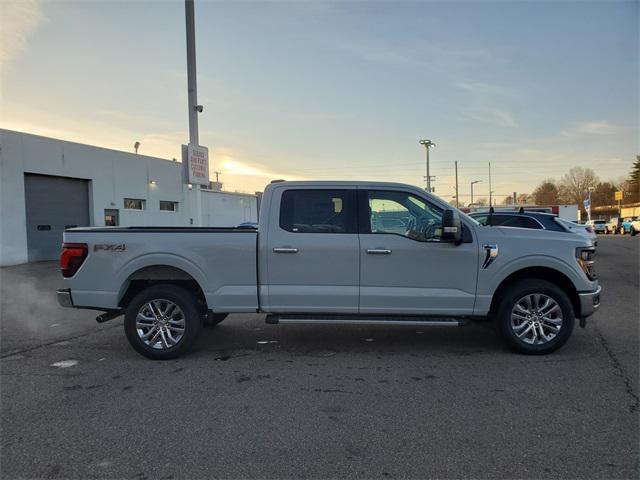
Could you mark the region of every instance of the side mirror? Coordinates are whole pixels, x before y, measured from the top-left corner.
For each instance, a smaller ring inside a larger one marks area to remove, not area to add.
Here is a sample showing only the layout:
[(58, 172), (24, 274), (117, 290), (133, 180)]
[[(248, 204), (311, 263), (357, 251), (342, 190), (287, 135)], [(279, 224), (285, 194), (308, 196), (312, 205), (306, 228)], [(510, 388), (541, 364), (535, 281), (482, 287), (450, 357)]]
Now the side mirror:
[(458, 211), (452, 209), (448, 209), (444, 211), (442, 219), (442, 231), (441, 240), (442, 242), (461, 243), (462, 239), (462, 227)]

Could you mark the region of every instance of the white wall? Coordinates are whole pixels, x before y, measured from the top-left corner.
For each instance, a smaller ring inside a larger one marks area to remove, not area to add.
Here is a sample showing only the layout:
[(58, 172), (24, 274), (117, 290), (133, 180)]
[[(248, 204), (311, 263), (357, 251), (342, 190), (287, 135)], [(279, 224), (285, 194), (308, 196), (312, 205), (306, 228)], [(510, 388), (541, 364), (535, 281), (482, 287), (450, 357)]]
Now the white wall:
[[(26, 213), (25, 205), (24, 173), (31, 173), (60, 176), (90, 180), (89, 192), (91, 225), (104, 226), (104, 209), (119, 209), (120, 225), (190, 226), (195, 218), (194, 212), (196, 191), (182, 183), (181, 163), (167, 160), (0, 129), (0, 266), (23, 263), (27, 262)], [(247, 221), (257, 221), (257, 201), (254, 195), (210, 191), (202, 190), (203, 220), (205, 226), (232, 226)], [(124, 198), (138, 198), (146, 200), (145, 211), (124, 210)], [(159, 211), (159, 200), (178, 201), (178, 212)]]

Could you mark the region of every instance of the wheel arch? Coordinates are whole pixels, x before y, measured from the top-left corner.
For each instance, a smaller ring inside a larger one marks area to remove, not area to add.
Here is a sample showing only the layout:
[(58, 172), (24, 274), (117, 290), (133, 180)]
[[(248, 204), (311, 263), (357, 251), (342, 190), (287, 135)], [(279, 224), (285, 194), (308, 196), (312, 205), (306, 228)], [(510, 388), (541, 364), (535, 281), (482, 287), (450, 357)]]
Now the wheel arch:
[(162, 284), (169, 284), (178, 285), (187, 290), (194, 293), (198, 301), (198, 308), (206, 313), (207, 307), (206, 299), (201, 284), (190, 273), (176, 266), (161, 264), (142, 266), (136, 270), (127, 277), (123, 282), (118, 297), (118, 306), (121, 308), (126, 308), (131, 300), (139, 293), (150, 286)]
[(536, 266), (523, 268), (513, 272), (503, 279), (495, 290), (491, 303), (490, 310), (491, 315), (496, 313), (507, 287), (514, 282), (524, 279), (538, 279), (550, 282), (562, 289), (568, 296), (572, 304), (576, 318), (580, 318), (580, 298), (577, 290), (570, 278), (558, 270), (548, 267)]

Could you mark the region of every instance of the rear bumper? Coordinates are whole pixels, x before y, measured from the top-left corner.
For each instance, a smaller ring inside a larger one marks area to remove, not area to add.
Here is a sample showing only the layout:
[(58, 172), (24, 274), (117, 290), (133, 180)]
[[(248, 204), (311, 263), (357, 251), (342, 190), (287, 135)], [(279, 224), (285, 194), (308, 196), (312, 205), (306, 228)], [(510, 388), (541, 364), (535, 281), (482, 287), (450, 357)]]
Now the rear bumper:
[(70, 289), (58, 289), (57, 292), (57, 299), (59, 304), (63, 307), (72, 308), (74, 307), (73, 300), (71, 294)]
[(593, 314), (599, 308), (600, 304), (600, 298), (602, 287), (598, 286), (597, 290), (590, 292), (585, 292), (579, 293), (580, 305), (580, 318), (585, 318)]

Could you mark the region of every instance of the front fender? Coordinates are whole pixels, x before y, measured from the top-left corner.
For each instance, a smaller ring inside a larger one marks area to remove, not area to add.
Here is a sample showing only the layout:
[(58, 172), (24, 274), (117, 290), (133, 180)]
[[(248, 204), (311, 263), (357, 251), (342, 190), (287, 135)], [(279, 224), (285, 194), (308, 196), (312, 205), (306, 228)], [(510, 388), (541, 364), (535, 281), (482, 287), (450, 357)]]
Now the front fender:
[(528, 268), (547, 268), (563, 274), (573, 284), (577, 291), (588, 291), (594, 289), (593, 285), (598, 283), (588, 280), (576, 262), (575, 266), (560, 258), (537, 254), (531, 254), (509, 260), (503, 263), (495, 262), (485, 269), (481, 268), (479, 272), (476, 307), (473, 314), (480, 315), (486, 315), (489, 311), (493, 297), (501, 283), (512, 274)]

